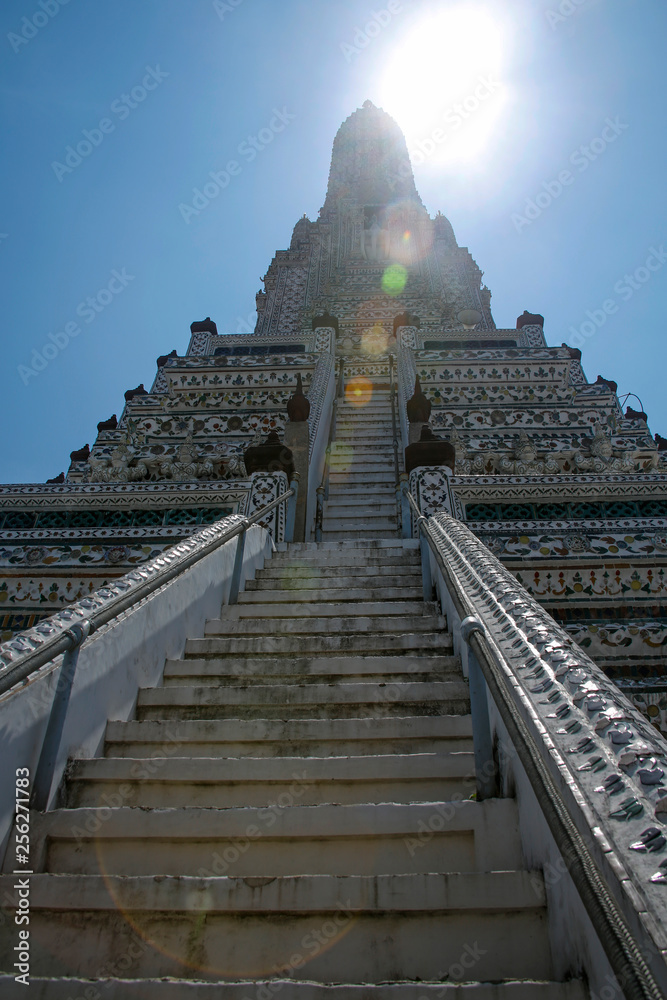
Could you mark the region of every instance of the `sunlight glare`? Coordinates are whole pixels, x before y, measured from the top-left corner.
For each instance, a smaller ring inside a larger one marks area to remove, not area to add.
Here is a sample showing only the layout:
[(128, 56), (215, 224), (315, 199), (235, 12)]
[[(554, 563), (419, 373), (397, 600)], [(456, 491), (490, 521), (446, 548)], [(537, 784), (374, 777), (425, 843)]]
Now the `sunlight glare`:
[[(496, 17), (492, 17), (482, 4), (465, 3), (430, 14), (414, 26), (392, 52), (380, 81), (379, 91), (380, 103), (398, 122), (405, 134), (413, 166), (425, 163), (439, 166), (446, 161), (469, 159), (480, 154), (499, 121), (507, 98), (501, 74), (508, 57), (506, 42), (507, 34)], [(432, 140), (433, 130), (440, 130), (437, 141)]]

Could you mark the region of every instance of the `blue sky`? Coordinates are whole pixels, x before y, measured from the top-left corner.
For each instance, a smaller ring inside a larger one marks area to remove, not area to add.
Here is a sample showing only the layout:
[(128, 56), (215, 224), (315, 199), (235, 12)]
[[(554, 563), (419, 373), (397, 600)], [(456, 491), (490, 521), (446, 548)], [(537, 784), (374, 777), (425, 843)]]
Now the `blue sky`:
[[(667, 404), (664, 387), (667, 268), (659, 253), (666, 240), (664, 50), (667, 10), (664, 0), (535, 0), (528, 3), (466, 1), (466, 16), (479, 15), (480, 33), (472, 36), (463, 22), (442, 20), (463, 6), (446, 0), (379, 0), (375, 5), (353, 0), (216, 0), (68, 0), (5, 0), (0, 11), (0, 76), (3, 147), (0, 212), (4, 427), (0, 482), (41, 482), (67, 468), (70, 450), (94, 441), (97, 422), (122, 411), (124, 390), (153, 380), (157, 355), (187, 348), (190, 322), (211, 315), (221, 332), (243, 331), (254, 308), (254, 296), (275, 250), (288, 246), (293, 225), (304, 212), (315, 219), (324, 199), (333, 136), (343, 119), (369, 98), (395, 116), (416, 151), (443, 123), (433, 155), (415, 156), (416, 185), (431, 215), (441, 209), (485, 273), (497, 326), (512, 327), (523, 309), (544, 313), (549, 344), (572, 343), (580, 331), (585, 371), (592, 382), (599, 373), (641, 397), (652, 430), (667, 436)], [(232, 159), (241, 166), (222, 192), (195, 216), (179, 209)], [(277, 121), (285, 126), (251, 156), (238, 147)], [(36, 352), (55, 342), (42, 372), (25, 376)], [(65, 151), (83, 141), (91, 147), (80, 163)], [(420, 78), (421, 38), (425, 63), (436, 69)], [(486, 74), (489, 92), (475, 91)], [(66, 345), (63, 332), (77, 330)]]

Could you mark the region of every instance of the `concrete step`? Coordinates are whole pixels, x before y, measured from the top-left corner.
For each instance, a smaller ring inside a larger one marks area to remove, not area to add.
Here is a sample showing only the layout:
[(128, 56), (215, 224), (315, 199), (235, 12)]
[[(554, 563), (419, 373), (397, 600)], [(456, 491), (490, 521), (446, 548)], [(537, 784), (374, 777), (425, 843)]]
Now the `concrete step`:
[(330, 634), (265, 636), (261, 637), (226, 637), (214, 636), (186, 640), (185, 655), (198, 657), (230, 655), (251, 656), (280, 656), (298, 654), (321, 654), (326, 653), (330, 655), (363, 653), (372, 654), (387, 653), (398, 654), (404, 652), (416, 655), (427, 650), (445, 654), (452, 653), (452, 636), (443, 631), (418, 633), (384, 633), (363, 631), (355, 635)]
[(69, 770), (64, 804), (69, 808), (108, 806), (110, 802), (128, 807), (155, 808), (222, 808), (270, 805), (298, 791), (300, 806), (334, 803), (344, 804), (374, 802), (442, 802), (455, 796), (468, 799), (475, 790), (474, 756), (470, 751), (446, 754), (432, 754), (313, 758), (291, 757), (231, 759), (176, 757), (167, 760), (152, 773), (146, 770), (143, 759), (103, 758), (73, 761)]
[(392, 529), (384, 529), (380, 530), (370, 529), (367, 530), (350, 528), (344, 528), (330, 529), (323, 525), (323, 537), (327, 540), (340, 540), (354, 538), (365, 538), (370, 537), (378, 539), (388, 539), (397, 535), (398, 529), (395, 523)]
[[(415, 587), (421, 583), (421, 572), (412, 564), (394, 564), (390, 567), (382, 567), (389, 572), (383, 573), (380, 566), (376, 577), (367, 571), (375, 568), (370, 566), (331, 566), (329, 570), (320, 564), (314, 563), (307, 569), (299, 570), (286, 567), (279, 571), (275, 569), (262, 571), (257, 580), (247, 580), (245, 590), (239, 595), (239, 602), (262, 600), (262, 593), (266, 592), (266, 601), (276, 600), (268, 592), (310, 590), (317, 591), (321, 590), (336, 591), (342, 588), (351, 591), (355, 589), (362, 591), (362, 599), (375, 591), (385, 599), (389, 600), (388, 591), (396, 588)], [(343, 600), (340, 594), (333, 600)], [(293, 600), (299, 600), (295, 595)]]
[(374, 460), (372, 457), (360, 456), (332, 456), (330, 466), (330, 477), (337, 474), (362, 475), (369, 473), (394, 473), (393, 461), (381, 459)]
[(337, 426), (334, 446), (345, 445), (355, 448), (359, 446), (366, 446), (387, 449), (393, 456), (393, 430), (390, 424), (389, 427), (345, 427)]
[(385, 458), (390, 461), (393, 459), (393, 439), (372, 442), (365, 440), (363, 436), (359, 436), (343, 440), (338, 438), (333, 442), (331, 450), (331, 458), (339, 456), (356, 456), (361, 455), (376, 459)]
[[(436, 980), (446, 969), (459, 967), (461, 957), (469, 955), (479, 980), (521, 978), (550, 979), (552, 972), (545, 916), (545, 890), (538, 872), (503, 871), (486, 874), (393, 875), (364, 878), (307, 875), (299, 878), (239, 879), (226, 876), (183, 879), (122, 878), (35, 876), (31, 878), (31, 973), (40, 976), (54, 969), (53, 949), (48, 947), (47, 921), (58, 919), (58, 941), (56, 962), (60, 975), (96, 976), (100, 968), (113, 967), (119, 956), (119, 942), (135, 939), (143, 943), (132, 965), (133, 977), (186, 977), (194, 979), (261, 978), (287, 969), (291, 978), (332, 983)], [(11, 969), (13, 936), (5, 934), (0, 953), (0, 965)], [(308, 955), (290, 965), (290, 955)], [(132, 913), (132, 928), (126, 923), (126, 913)]]
[(362, 719), (368, 715), (392, 716), (451, 714), (467, 714), (470, 708), (468, 686), (465, 681), (457, 679), (446, 680), (379, 682), (362, 681), (348, 682), (337, 680), (333, 683), (281, 684), (277, 682), (244, 687), (211, 683), (204, 685), (165, 686), (160, 688), (139, 689), (136, 713), (138, 719), (171, 719), (175, 718), (212, 719), (243, 717), (252, 718), (353, 718)]
[(332, 516), (337, 517), (344, 516), (365, 520), (379, 516), (388, 518), (396, 515), (396, 504), (395, 499), (391, 497), (384, 501), (373, 499), (362, 503), (360, 498), (356, 498), (356, 503), (345, 502), (340, 498), (334, 497), (324, 502), (324, 514), (325, 518)]
[(332, 462), (342, 460), (363, 460), (389, 463), (393, 462), (393, 448), (391, 442), (387, 445), (364, 443), (357, 441), (353, 444), (348, 442), (336, 441), (332, 446), (330, 458)]
[(305, 576), (310, 573), (327, 571), (334, 567), (341, 570), (335, 575), (366, 576), (383, 575), (392, 576), (405, 571), (421, 571), (418, 550), (409, 550), (401, 548), (399, 539), (386, 540), (389, 546), (384, 557), (379, 550), (370, 553), (358, 552), (352, 546), (341, 549), (323, 542), (320, 550), (298, 556), (287, 553), (276, 553), (266, 567), (257, 572), (257, 579), (275, 579), (284, 577), (287, 571), (291, 577)]
[(339, 505), (357, 506), (364, 505), (369, 506), (379, 504), (392, 504), (395, 508), (395, 489), (392, 487), (388, 487), (379, 495), (375, 490), (371, 493), (360, 494), (359, 491), (351, 493), (347, 490), (338, 489), (332, 490), (330, 487), (329, 496), (325, 501), (325, 505), (334, 501)]
[(105, 751), (108, 756), (152, 758), (145, 766), (159, 771), (164, 759), (185, 754), (191, 757), (274, 757), (300, 755), (316, 757), (396, 753), (404, 754), (467, 751), (472, 749), (472, 723), (470, 715), (444, 715), (440, 716), (351, 719), (285, 720), (250, 719), (149, 721), (109, 722), (106, 729)]
[[(329, 548), (300, 559), (292, 556), (281, 559), (281, 553), (276, 553), (267, 565), (256, 573), (256, 581), (283, 579), (289, 574), (290, 579), (308, 579), (326, 573), (330, 575), (361, 578), (369, 578), (393, 577), (399, 574), (413, 574), (421, 571), (420, 561), (416, 552), (397, 548), (388, 550), (388, 554), (384, 560), (379, 556), (361, 560), (354, 556), (354, 550), (349, 550), (349, 553)], [(332, 568), (335, 568), (335, 574), (331, 573)]]
[[(210, 870), (216, 854), (226, 860), (226, 868), (220, 874), (247, 877), (260, 875), (270, 878), (303, 873), (329, 875), (421, 874), (432, 872), (508, 872), (522, 867), (515, 801), (502, 799), (479, 802), (467, 800), (402, 804), (300, 805), (301, 786), (296, 778), (293, 790), (270, 807), (149, 809), (107, 806), (100, 808), (59, 809), (31, 816), (33, 871), (71, 874), (194, 876)], [(31, 903), (38, 905), (32, 881)], [(65, 899), (61, 896), (59, 909), (65, 910)], [(281, 910), (290, 910), (285, 898)]]
[(419, 657), (403, 656), (377, 656), (289, 657), (249, 659), (221, 658), (168, 660), (165, 665), (164, 684), (182, 686), (185, 680), (189, 684), (220, 682), (224, 679), (225, 683), (239, 685), (261, 678), (267, 683), (272, 679), (295, 680), (302, 684), (319, 679), (331, 682), (337, 679), (357, 680), (371, 678), (387, 682), (399, 680), (424, 680), (443, 679), (445, 674), (452, 674), (460, 679), (460, 657), (428, 655)]
[(355, 468), (354, 473), (347, 471), (338, 471), (334, 469), (330, 472), (330, 482), (333, 484), (340, 484), (348, 482), (352, 478), (363, 475), (365, 484), (368, 488), (380, 483), (390, 485), (394, 485), (394, 473), (392, 468), (387, 471), (378, 471), (359, 468)]
[(356, 578), (337, 577), (330, 579), (315, 579), (311, 577), (306, 579), (302, 578), (292, 581), (267, 580), (262, 582), (260, 589), (251, 588), (239, 594), (239, 602), (241, 606), (265, 602), (292, 602), (333, 601), (342, 602), (362, 600), (383, 600), (419, 599), (422, 595), (421, 583), (411, 578), (408, 585), (401, 585), (401, 577), (382, 577), (382, 585), (378, 586), (366, 578)]
[(385, 542), (351, 543), (342, 542), (329, 545), (322, 543), (309, 542), (295, 543), (277, 543), (280, 554), (298, 553), (299, 557), (306, 557), (310, 554), (323, 552), (332, 549), (342, 552), (347, 552), (351, 550), (361, 551), (366, 555), (376, 554), (380, 549), (385, 555), (388, 548), (419, 553), (419, 542), (415, 539), (402, 539), (390, 544)]
[(232, 606), (223, 606), (220, 620), (224, 623), (249, 618), (293, 618), (297, 620), (304, 618), (318, 618), (322, 617), (346, 619), (350, 617), (397, 616), (435, 614), (434, 604), (425, 605), (423, 601), (387, 600), (362, 599), (356, 602), (349, 600), (345, 603), (340, 601), (287, 603), (280, 602), (262, 603), (242, 603)]
[(365, 405), (367, 406), (347, 409), (339, 408), (337, 416), (337, 429), (347, 427), (357, 427), (364, 424), (370, 424), (385, 427), (391, 430), (392, 426), (391, 410), (383, 407), (374, 407), (369, 404)]
[(356, 504), (367, 502), (395, 503), (396, 492), (394, 483), (380, 484), (374, 484), (370, 492), (367, 485), (353, 483), (341, 484), (330, 482), (327, 501), (334, 501)]
[(397, 527), (396, 509), (391, 510), (388, 515), (376, 514), (369, 514), (362, 516), (354, 515), (349, 513), (349, 508), (334, 508), (328, 511), (323, 521), (323, 531), (345, 532), (349, 529), (361, 532), (366, 528), (370, 531), (383, 531), (396, 533)]
[[(271, 979), (197, 982), (175, 978), (167, 979), (144, 978), (139, 980), (124, 979), (46, 979), (30, 976), (31, 1000), (68, 1000), (103, 997), (107, 1000), (247, 1000), (272, 997), (280, 993), (287, 1000), (423, 1000), (523, 1000), (588, 1000), (589, 994), (581, 980), (572, 980), (565, 983), (513, 979), (503, 983), (467, 983), (460, 985), (455, 982), (394, 982), (390, 984), (324, 984), (279, 977)], [(16, 982), (13, 977), (0, 975), (0, 991), (5, 1000), (24, 1000), (24, 987)], [(299, 952), (297, 961), (308, 960)], [(116, 961), (106, 968), (119, 968)], [(471, 963), (470, 952), (463, 955)], [(132, 969), (119, 975), (130, 976)], [(316, 943), (314, 939), (310, 943), (311, 950)]]
[[(323, 522), (323, 531), (345, 533), (348, 529), (359, 533), (362, 538), (364, 530), (367, 527), (369, 533), (380, 531), (397, 533), (397, 520), (395, 509), (390, 516), (381, 516), (355, 517), (347, 516), (343, 513), (335, 512), (330, 512)], [(347, 511), (346, 507), (338, 511)]]
[[(289, 619), (277, 616), (275, 606), (270, 606), (268, 616), (257, 618), (249, 615), (235, 619), (228, 617), (206, 621), (205, 636), (220, 635), (224, 636), (251, 635), (264, 636), (269, 629), (271, 639), (283, 635), (310, 635), (319, 634), (349, 636), (367, 632), (380, 632), (417, 633), (434, 631), (445, 627), (444, 618), (431, 614), (385, 615), (380, 608), (365, 616), (360, 612), (348, 611), (344, 614), (330, 615), (324, 614), (318, 617), (304, 616), (305, 606), (301, 606), (301, 616), (292, 615)], [(331, 612), (336, 605), (325, 605)]]

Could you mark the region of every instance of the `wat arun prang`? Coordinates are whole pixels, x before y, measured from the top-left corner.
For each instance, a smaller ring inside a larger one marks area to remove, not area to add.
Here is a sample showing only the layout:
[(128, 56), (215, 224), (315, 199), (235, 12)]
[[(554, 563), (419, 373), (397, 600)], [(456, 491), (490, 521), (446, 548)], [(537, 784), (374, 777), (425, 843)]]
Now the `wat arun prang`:
[(358, 378), (385, 385), (391, 356), (398, 375), (402, 454), (411, 434), (406, 409), (417, 378), (430, 410), (429, 429), (455, 448), (454, 476), (432, 466), (418, 471), (419, 502), (429, 513), (450, 498), (455, 510), (528, 589), (654, 721), (667, 731), (666, 643), (667, 441), (650, 434), (645, 413), (620, 407), (612, 371), (588, 381), (576, 346), (547, 346), (541, 316), (524, 312), (512, 329), (496, 329), (480, 270), (444, 215), (428, 216), (416, 189), (404, 137), (390, 116), (367, 101), (344, 122), (335, 137), (326, 200), (315, 222), (304, 215), (294, 227), (289, 248), (275, 253), (256, 298), (257, 320), (254, 334), (220, 335), (212, 319), (193, 323), (186, 352), (166, 344), (152, 386), (128, 389), (120, 416), (102, 414), (92, 446), (75, 441), (68, 473), (43, 484), (0, 487), (2, 638), (31, 626), (223, 515), (255, 509), (268, 494), (256, 490), (244, 464), (245, 451), (274, 431), (283, 441), (298, 374), (310, 403), (307, 434), (310, 469), (300, 488), (309, 492), (305, 539), (313, 539), (315, 504), (335, 387)]

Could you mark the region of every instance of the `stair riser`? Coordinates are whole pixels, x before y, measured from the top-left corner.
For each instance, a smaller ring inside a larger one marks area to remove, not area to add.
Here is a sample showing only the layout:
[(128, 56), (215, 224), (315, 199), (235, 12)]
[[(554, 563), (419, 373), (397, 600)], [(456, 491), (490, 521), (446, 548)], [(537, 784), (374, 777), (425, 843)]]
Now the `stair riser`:
[[(306, 552), (297, 560), (288, 557), (286, 553), (277, 553), (265, 568), (258, 571), (257, 578), (261, 579), (266, 574), (268, 578), (275, 574), (288, 571), (296, 576), (311, 573), (328, 571), (331, 566), (350, 569), (352, 574), (359, 570), (359, 575), (368, 576), (376, 569), (385, 575), (393, 575), (403, 568), (415, 570), (420, 566), (420, 559), (414, 550), (398, 548), (396, 538), (374, 542), (379, 547), (367, 553), (358, 550), (362, 548), (361, 541), (347, 542), (347, 544), (322, 542), (315, 551)], [(382, 547), (388, 549), (385, 556), (382, 552)]]
[(377, 483), (382, 483), (388, 486), (394, 486), (394, 472), (384, 472), (366, 471), (360, 469), (355, 471), (354, 475), (349, 472), (332, 472), (330, 475), (331, 482), (337, 485), (343, 486), (357, 484), (357, 480), (369, 486), (373, 486)]
[[(297, 755), (305, 757), (334, 757), (400, 753), (405, 754), (470, 752), (473, 748), (472, 738), (450, 739), (438, 739), (382, 740), (378, 739), (338, 740), (304, 740), (294, 739), (289, 741), (197, 742), (189, 740), (183, 742), (181, 751), (198, 758), (238, 758), (247, 757), (272, 759)], [(111, 740), (105, 744), (105, 755), (110, 758), (150, 758), (154, 754), (157, 761), (164, 757), (164, 745), (159, 742), (135, 742), (129, 740), (121, 742)], [(360, 730), (365, 728), (362, 721)]]
[(371, 581), (367, 581), (367, 590), (361, 588), (362, 581), (354, 577), (349, 585), (343, 577), (325, 581), (297, 581), (292, 585), (284, 588), (279, 581), (265, 581), (261, 591), (247, 591), (239, 594), (239, 602), (241, 606), (270, 601), (274, 602), (291, 601), (306, 602), (322, 600), (345, 601), (361, 600), (368, 598), (375, 600), (389, 600), (414, 599), (422, 596), (423, 588), (414, 577), (412, 585), (401, 586), (400, 579), (392, 578), (383, 578), (383, 587), (371, 587)]
[[(261, 746), (264, 742), (286, 747), (297, 744), (307, 746), (310, 741), (342, 746), (355, 743), (359, 739), (376, 748), (389, 745), (391, 741), (404, 744), (408, 747), (425, 745), (423, 741), (468, 741), (472, 739), (472, 723), (470, 717), (444, 716), (438, 718), (381, 720), (372, 718), (350, 721), (343, 720), (302, 722), (286, 720), (271, 722), (266, 720), (250, 721), (239, 719), (224, 723), (207, 722), (141, 723), (136, 721), (107, 723), (106, 742), (121, 746), (128, 740), (133, 743), (160, 746), (160, 756), (164, 757), (167, 749), (185, 747), (193, 743), (210, 743), (213, 747), (227, 744)], [(179, 756), (175, 751), (166, 756)], [(401, 752), (417, 752), (409, 749)]]
[(451, 636), (443, 632), (414, 635), (404, 633), (339, 636), (326, 634), (317, 636), (281, 636), (260, 638), (238, 638), (226, 639), (218, 637), (187, 640), (185, 653), (189, 656), (220, 656), (224, 655), (275, 656), (298, 654), (340, 654), (358, 653), (379, 654), (383, 652), (397, 654), (404, 650), (415, 655), (424, 650), (447, 654), (451, 653), (452, 643)]
[[(176, 980), (150, 979), (135, 981), (91, 981), (71, 978), (49, 982), (47, 987), (44, 980), (31, 976), (30, 983), (35, 1000), (86, 1000), (90, 998), (109, 1000), (265, 1000), (279, 993), (287, 1000), (461, 1000), (461, 987), (454, 983), (431, 982), (399, 983), (380, 985), (328, 985), (284, 978), (229, 982), (186, 982)], [(519, 982), (465, 984), (465, 1000), (589, 1000), (589, 993), (580, 980), (563, 983), (529, 981)], [(25, 1000), (24, 987), (12, 978), (0, 976), (0, 992), (5, 1000)]]
[(383, 518), (351, 519), (328, 517), (323, 524), (323, 539), (338, 537), (344, 538), (357, 537), (390, 537), (398, 532), (396, 518), (390, 520)]
[[(47, 922), (58, 922), (57, 962), (62, 974), (96, 977), (100, 968), (118, 968), (121, 956), (132, 956), (130, 971), (116, 974), (137, 977), (177, 977), (185, 979), (258, 978), (274, 975), (276, 967), (286, 969), (290, 978), (328, 982), (384, 982), (394, 980), (436, 979), (447, 969), (459, 970), (467, 978), (469, 974), (461, 963), (462, 955), (480, 980), (549, 977), (551, 969), (543, 911), (483, 914), (356, 915), (345, 911), (346, 900), (341, 900), (341, 909), (304, 915), (283, 915), (279, 921), (263, 916), (187, 912), (130, 914), (134, 929), (121, 913), (81, 911), (76, 913), (31, 911), (31, 976), (50, 973), (55, 960), (50, 948), (39, 947), (38, 942), (53, 940)], [(0, 963), (9, 972), (14, 958), (8, 946)], [(205, 912), (205, 893), (199, 893), (201, 904)]]
[[(228, 783), (221, 781), (214, 784), (204, 784), (194, 781), (174, 783), (143, 781), (139, 782), (107, 781), (103, 782), (75, 780), (69, 783), (66, 803), (68, 807), (102, 807), (110, 801), (121, 801), (125, 806), (162, 809), (188, 807), (214, 808), (251, 807), (266, 808), (279, 801), (281, 796), (290, 796), (295, 781), (255, 782), (248, 784)], [(299, 803), (304, 806), (335, 802), (342, 804), (361, 804), (371, 801), (403, 803), (414, 802), (439, 802), (455, 795), (468, 799), (477, 787), (473, 778), (442, 777), (432, 779), (407, 779), (399, 781), (363, 782), (324, 781), (300, 786)]]
[(367, 514), (376, 515), (385, 512), (389, 507), (392, 514), (396, 507), (396, 501), (395, 490), (380, 497), (367, 494), (363, 497), (355, 497), (351, 498), (342, 493), (334, 494), (330, 492), (329, 496), (323, 505), (325, 514), (332, 508), (342, 507), (351, 509), (351, 513), (358, 511), (363, 515)]
[[(395, 580), (399, 579), (401, 585), (410, 585), (416, 580), (421, 578), (420, 568), (415, 559), (397, 560), (383, 564), (375, 563), (355, 566), (338, 560), (329, 565), (311, 560), (299, 567), (285, 563), (261, 570), (257, 574), (255, 580), (247, 581), (246, 588), (257, 589), (264, 583), (273, 580), (282, 582), (287, 587), (293, 584), (307, 583), (312, 580), (314, 585), (335, 587), (336, 583), (328, 581), (337, 581), (359, 587), (374, 583), (380, 586), (396, 586)], [(391, 582), (387, 583), (385, 578), (389, 578)], [(352, 583), (353, 579), (358, 582)]]
[(323, 539), (326, 541), (341, 540), (347, 540), (357, 538), (365, 538), (388, 539), (397, 534), (397, 528), (395, 525), (391, 530), (387, 529), (377, 530), (374, 529), (358, 530), (351, 528), (343, 530), (328, 530), (325, 525), (323, 529)]
[(395, 503), (379, 504), (373, 507), (343, 504), (331, 501), (324, 504), (324, 516), (327, 522), (329, 518), (337, 519), (346, 518), (364, 519), (370, 528), (372, 525), (372, 520), (376, 518), (383, 518), (385, 519), (395, 517), (396, 511), (396, 507)]
[[(64, 841), (52, 841), (47, 850), (45, 871), (64, 874), (204, 876), (218, 874), (240, 877), (257, 877), (297, 876), (305, 872), (315, 875), (421, 874), (440, 871), (467, 872), (478, 871), (473, 832), (469, 831), (446, 834), (436, 833), (429, 839), (415, 831), (413, 838), (369, 837), (277, 839), (271, 836), (270, 824), (280, 806), (259, 810), (261, 826), (250, 827), (251, 834), (229, 839), (222, 828), (216, 837), (207, 841), (180, 837), (175, 843), (168, 840), (86, 839)], [(418, 846), (411, 851), (407, 848), (414, 841)]]
[(460, 658), (453, 656), (432, 655), (419, 657), (403, 656), (371, 656), (290, 658), (231, 659), (227, 657), (221, 658), (168, 660), (165, 667), (165, 677), (202, 675), (223, 678), (241, 683), (261, 682), (259, 677), (269, 677), (273, 680), (283, 676), (283, 683), (293, 683), (296, 678), (299, 683), (306, 683), (317, 677), (331, 677), (335, 681), (349, 681), (352, 677), (377, 683), (386, 682), (392, 674), (404, 674), (411, 682), (423, 673), (430, 681), (439, 680), (441, 674), (455, 674), (455, 679), (460, 680)]
[(205, 636), (222, 635), (259, 635), (271, 638), (284, 634), (295, 635), (310, 635), (314, 634), (350, 636), (368, 632), (377, 633), (406, 633), (417, 634), (443, 628), (444, 623), (433, 616), (412, 619), (399, 615), (389, 615), (385, 617), (378, 613), (372, 616), (338, 616), (323, 618), (314, 618), (294, 617), (287, 619), (272, 616), (263, 618), (245, 617), (238, 620), (212, 620), (206, 623)]
[[(317, 684), (336, 684), (341, 682), (358, 683), (372, 682), (388, 684), (427, 683), (449, 679), (453, 680), (458, 678), (458, 666), (447, 671), (413, 672), (402, 673), (395, 671), (386, 673), (368, 671), (361, 673), (347, 671), (343, 674), (320, 672), (304, 675), (277, 669), (272, 673), (257, 671), (250, 675), (236, 675), (230, 672), (228, 666), (225, 664), (207, 671), (200, 669), (189, 672), (182, 668), (174, 668), (174, 671), (164, 678), (164, 687), (202, 686), (242, 688), (253, 681), (261, 685), (296, 683), (300, 685)], [(189, 661), (183, 661), (187, 667)]]
[(423, 602), (393, 601), (375, 601), (366, 599), (358, 602), (313, 602), (307, 605), (301, 604), (291, 604), (283, 605), (279, 603), (241, 605), (227, 606), (223, 607), (220, 620), (224, 622), (235, 622), (257, 618), (295, 617), (298, 621), (306, 617), (317, 619), (323, 617), (330, 619), (357, 617), (422, 615), (427, 609), (433, 617), (434, 605), (432, 604), (426, 608)]
[[(429, 702), (403, 702), (398, 705), (374, 702), (350, 704), (322, 705), (296, 705), (278, 702), (271, 705), (220, 705), (212, 704), (182, 705), (168, 704), (137, 707), (137, 718), (141, 720), (169, 720), (173, 719), (210, 720), (242, 717), (250, 719), (282, 719), (288, 717), (299, 719), (328, 719), (332, 718), (361, 719), (373, 713), (379, 718), (451, 714), (465, 715), (471, 710), (468, 697), (459, 699), (451, 698)], [(179, 689), (170, 687), (170, 693)]]

